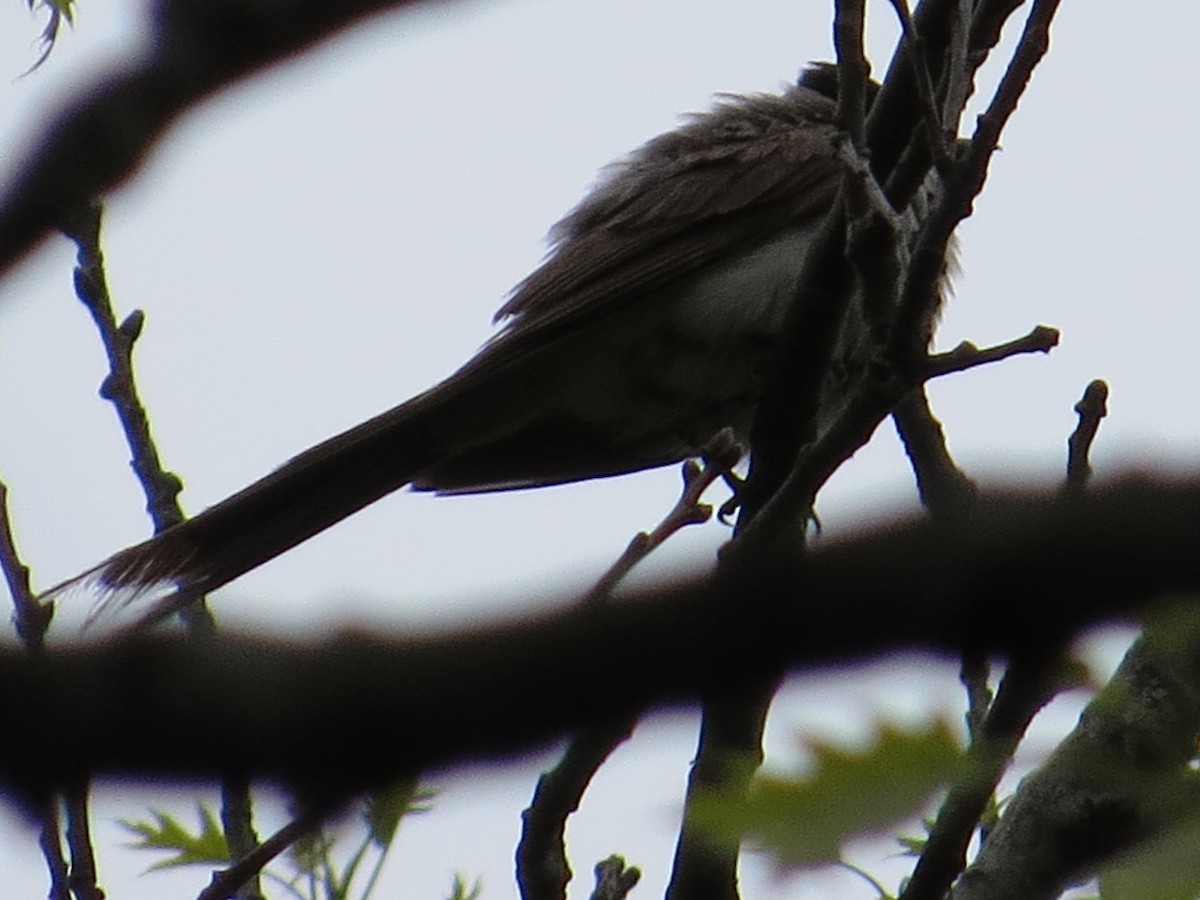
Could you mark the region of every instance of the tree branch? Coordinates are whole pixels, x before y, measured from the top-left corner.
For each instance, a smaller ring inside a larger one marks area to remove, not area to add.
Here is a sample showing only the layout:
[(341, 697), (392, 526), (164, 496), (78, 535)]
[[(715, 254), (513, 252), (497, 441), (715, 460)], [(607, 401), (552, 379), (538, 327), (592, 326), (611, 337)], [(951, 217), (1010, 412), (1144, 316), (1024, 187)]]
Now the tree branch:
[(974, 863), (968, 867), (949, 895), (952, 900), (1053, 900), (1071, 883), (1094, 874), (1098, 866), (1194, 813), (1200, 804), (1200, 787), (1190, 767), (1200, 722), (1200, 618), (1193, 606), (1182, 606), (1157, 617), (1131, 649), (1112, 679), (1081, 715), (1079, 724), (1043, 767), (1024, 780)]
[(1107, 415), (1108, 384), (1101, 380), (1094, 380), (1089, 384), (1081, 398), (1074, 408), (1079, 418), (1077, 427), (1068, 439), (1068, 456), (1066, 490), (1081, 490), (1090, 478), (1092, 472), (1089, 460), (1089, 452), (1097, 434), (1101, 420)]
[(66, 106), (29, 145), (31, 149), (8, 183), (12, 186), (0, 198), (0, 274), (6, 270), (48, 232), (61, 226), (73, 212), (110, 190), (135, 172), (155, 143), (182, 112), (219, 89), (333, 35), (375, 13), (411, 5), (415, 0), (343, 0), (334, 4), (320, 0), (158, 0), (149, 7), (144, 53), (133, 54), (134, 61), (92, 82), (92, 86)]
[[(1200, 525), (1200, 482), (1169, 484), (1132, 480), (1076, 498), (1026, 492), (982, 499), (965, 513), (888, 527), (811, 553), (803, 562), (764, 554), (740, 568), (737, 582), (705, 573), (656, 590), (636, 591), (629, 602), (572, 607), (534, 620), (438, 637), (389, 640), (350, 634), (316, 645), (239, 638), (199, 642), (144, 638), (32, 655), (10, 650), (0, 651), (0, 684), (5, 685), (7, 737), (0, 747), (0, 782), (15, 788), (54, 787), (80, 772), (208, 778), (232, 771), (292, 784), (308, 796), (343, 795), (433, 766), (521, 753), (592, 721), (648, 708), (692, 703), (715, 691), (744, 686), (782, 669), (846, 663), (905, 648), (1028, 656), (1090, 624), (1130, 616), (1158, 597), (1200, 588), (1200, 560), (1192, 546)], [(327, 723), (308, 714), (314, 708), (339, 709), (339, 743), (327, 741)], [(1079, 566), (1080, 559), (1106, 560), (1105, 566)]]

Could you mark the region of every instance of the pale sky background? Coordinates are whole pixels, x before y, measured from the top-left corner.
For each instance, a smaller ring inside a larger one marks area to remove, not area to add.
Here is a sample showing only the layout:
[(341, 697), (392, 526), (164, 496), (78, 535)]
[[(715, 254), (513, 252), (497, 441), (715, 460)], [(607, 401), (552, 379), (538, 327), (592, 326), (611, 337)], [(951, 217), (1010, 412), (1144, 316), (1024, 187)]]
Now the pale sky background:
[[(599, 168), (725, 91), (775, 90), (809, 60), (830, 58), (830, 4), (782, 0), (500, 0), (436, 4), (376, 19), (294, 61), (223, 93), (181, 119), (139, 175), (109, 201), (104, 240), (115, 303), (148, 312), (137, 365), (163, 459), (187, 482), (184, 505), (195, 513), (304, 448), (406, 398), (453, 371), (489, 336), (491, 312), (542, 256), (545, 230), (580, 198)], [(1133, 468), (1190, 470), (1200, 448), (1200, 421), (1190, 395), (1199, 375), (1193, 225), (1197, 201), (1194, 36), (1200, 29), (1200, 5), (1067, 0), (1054, 27), (1054, 44), (1006, 135), (975, 217), (961, 229), (963, 271), (944, 319), (939, 344), (1004, 342), (1043, 322), (1063, 329), (1063, 345), (1048, 357), (1022, 358), (936, 383), (932, 395), (960, 463), (985, 484), (1059, 480), (1075, 402), (1091, 378), (1108, 378), (1113, 398), (1093, 459), (1102, 478)], [(398, 631), (510, 615), (563, 597), (597, 577), (637, 530), (652, 526), (675, 499), (678, 475), (672, 470), (536, 492), (445, 500), (401, 492), (219, 593), (213, 609), (226, 626), (303, 635), (354, 622)], [(19, 543), (41, 588), (70, 576), (149, 532), (114, 414), (95, 394), (104, 370), (102, 350), (71, 288), (72, 246), (54, 237), (0, 283), (0, 476), (9, 486)], [(436, 811), (404, 823), (379, 897), (441, 898), (455, 870), (485, 879), (485, 898), (515, 898), (510, 860), (522, 810), (544, 758), (439, 775)], [(597, 779), (571, 829), (577, 897), (587, 896), (593, 862), (617, 850), (645, 870), (635, 898), (662, 895), (697, 721), (681, 712), (649, 720)], [(87, 0), (45, 67), (26, 77), (39, 27), (18, 0), (0, 6), (0, 179), (8, 179), (39, 119), (112, 58), (136, 49), (140, 2)], [(776, 705), (769, 741), (774, 765), (796, 764), (795, 734), (859, 736), (875, 717), (908, 722), (960, 711), (953, 665), (907, 658), (864, 673), (826, 673), (795, 680)], [(179, 792), (111, 784), (99, 788), (96, 814), (102, 883), (112, 898), (196, 895), (208, 872), (135, 877), (154, 858), (121, 850), (116, 820), (161, 804), (187, 815), (204, 788)], [(821, 496), (825, 540), (914, 504), (911, 477), (888, 425)], [(32, 831), (14, 813), (0, 818), (0, 867), (7, 897), (45, 896), (45, 875)], [(871, 897), (853, 875), (827, 874), (776, 881), (758, 860), (746, 863), (746, 897)], [(676, 538), (638, 577), (707, 564), (727, 533), (715, 523)], [(907, 866), (888, 842), (857, 845), (852, 857), (894, 887)], [(875, 70), (884, 71), (894, 32), (887, 3), (870, 4)], [(1030, 759), (1072, 722), (1081, 698), (1068, 697), (1034, 736)], [(263, 834), (280, 824), (276, 809), (264, 804)]]

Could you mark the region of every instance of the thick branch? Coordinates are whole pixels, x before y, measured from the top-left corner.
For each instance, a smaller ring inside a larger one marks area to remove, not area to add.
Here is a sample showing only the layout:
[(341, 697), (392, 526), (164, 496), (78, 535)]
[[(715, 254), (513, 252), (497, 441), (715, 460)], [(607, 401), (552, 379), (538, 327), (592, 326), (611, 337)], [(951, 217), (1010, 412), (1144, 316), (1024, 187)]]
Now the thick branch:
[[(535, 620), (436, 638), (387, 640), (352, 634), (314, 646), (238, 638), (196, 643), (149, 638), (42, 654), (0, 652), (0, 683), (5, 687), (7, 739), (0, 747), (0, 778), (17, 787), (45, 787), (85, 770), (111, 774), (213, 776), (230, 771), (287, 781), (312, 793), (360, 789), (433, 766), (520, 753), (586, 723), (647, 707), (680, 704), (790, 668), (857, 660), (906, 647), (1035, 656), (1085, 625), (1128, 615), (1158, 596), (1200, 589), (1200, 563), (1192, 537), (1200, 530), (1200, 482), (1168, 485), (1133, 481), (1090, 495), (1060, 498), (1029, 493), (982, 500), (965, 513), (890, 527), (813, 553), (803, 562), (763, 558), (739, 568), (739, 581), (700, 576), (638, 595), (633, 602), (573, 608)], [(310, 714), (313, 709), (339, 709), (339, 742), (330, 745), (327, 722)]]
[(955, 900), (1053, 900), (1071, 883), (1086, 877), (1104, 862), (1195, 812), (1200, 805), (1200, 787), (1190, 766), (1200, 723), (1200, 618), (1194, 608), (1176, 609), (1152, 623), (1127, 655), (1114, 677), (1084, 712), (1076, 729), (1056, 750), (1046, 765), (1023, 781), (976, 861), (967, 869), (949, 896)]
[(13, 186), (0, 198), (0, 272), (5, 271), (50, 230), (59, 227), (73, 211), (119, 184), (139, 167), (148, 152), (180, 113), (218, 89), (332, 35), (374, 13), (411, 4), (411, 0), (343, 0), (334, 4), (317, 0), (159, 0), (150, 7), (145, 54), (134, 54), (134, 61), (94, 81), (95, 86), (56, 115), (33, 142), (22, 165), (8, 182)]

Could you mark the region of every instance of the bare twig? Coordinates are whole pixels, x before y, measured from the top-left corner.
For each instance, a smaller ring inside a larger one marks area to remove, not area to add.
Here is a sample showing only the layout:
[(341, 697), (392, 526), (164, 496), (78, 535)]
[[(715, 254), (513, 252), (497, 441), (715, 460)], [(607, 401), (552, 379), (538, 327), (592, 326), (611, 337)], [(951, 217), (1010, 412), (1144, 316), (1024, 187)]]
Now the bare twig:
[(863, 51), (865, 0), (836, 0), (833, 27), (838, 70), (838, 120), (841, 128), (848, 137), (857, 154), (866, 150), (865, 135), (866, 89), (871, 67)]
[[(923, 40), (914, 27), (907, 0), (890, 0), (899, 22), (904, 39), (903, 54), (911, 64), (930, 152), (935, 168), (943, 173), (951, 162), (948, 138), (939, 109), (926, 57), (923, 51)], [(956, 71), (952, 64), (947, 70)]]
[[(137, 387), (133, 363), (133, 351), (144, 322), (144, 315), (137, 309), (118, 326), (107, 283), (100, 237), (103, 210), (99, 203), (88, 203), (69, 219), (65, 231), (78, 247), (78, 265), (75, 271), (75, 291), (91, 315), (107, 355), (109, 370), (100, 390), (101, 396), (112, 403), (122, 427), (132, 457), (132, 467), (143, 490), (156, 534), (185, 520), (177, 498), (183, 486), (178, 476), (163, 467)], [(245, 778), (230, 776), (222, 781), (222, 823), (233, 861), (248, 856), (258, 844), (253, 827), (250, 785)], [(201, 597), (177, 610), (191, 633), (197, 639), (213, 635), (216, 624)], [(253, 900), (262, 896), (255, 877), (238, 889), (239, 900)]]
[(594, 868), (596, 886), (591, 896), (591, 900), (623, 900), (641, 879), (641, 871), (636, 867), (627, 867), (625, 859), (617, 855), (613, 855), (598, 863)]
[[(1034, 716), (1058, 692), (1060, 684), (1055, 674), (1058, 647), (1047, 647), (1043, 653), (1032, 654), (1014, 663), (1005, 675), (995, 700), (980, 724), (967, 752), (969, 763), (966, 776), (952, 787), (940, 809), (916, 868), (900, 896), (900, 900), (940, 900), (965, 866), (968, 842), (992, 800), (996, 785)], [(1038, 635), (1031, 635), (1031, 641), (1038, 641)]]
[(78, 245), (75, 292), (92, 317), (106, 353), (109, 369), (100, 389), (100, 395), (111, 403), (116, 411), (132, 456), (131, 464), (146, 497), (147, 506), (155, 531), (159, 532), (183, 521), (184, 516), (177, 498), (183, 486), (178, 476), (164, 469), (151, 434), (148, 417), (139, 395), (133, 370), (132, 357), (134, 346), (144, 326), (144, 314), (138, 309), (118, 325), (111, 302), (100, 243), (102, 207), (94, 202), (81, 207), (64, 227), (65, 233)]
[[(44, 648), (46, 632), (54, 614), (54, 603), (40, 603), (32, 592), (29, 567), (19, 558), (8, 510), (8, 486), (0, 481), (0, 567), (3, 571), (14, 606), (14, 621), (16, 630), (27, 651), (38, 655)], [(53, 900), (69, 900), (71, 875), (62, 851), (59, 798), (54, 792), (43, 788), (37, 791), (33, 802), (40, 822), (39, 845), (47, 865), (50, 881), (49, 897)], [(76, 849), (72, 842), (73, 857)]]
[(237, 897), (241, 887), (256, 877), (269, 862), (298, 840), (317, 829), (325, 819), (335, 812), (327, 806), (314, 806), (301, 813), (275, 833), (259, 844), (248, 854), (226, 869), (215, 873), (209, 885), (198, 895), (197, 900), (230, 900)]
[[(102, 206), (92, 202), (80, 207), (64, 226), (64, 231), (77, 245), (78, 264), (75, 273), (76, 294), (92, 316), (106, 353), (110, 369), (100, 388), (100, 395), (111, 403), (116, 411), (131, 453), (131, 465), (146, 498), (147, 506), (156, 534), (181, 522), (185, 518), (177, 499), (183, 485), (178, 476), (163, 467), (151, 433), (147, 414), (139, 395), (133, 369), (132, 352), (144, 324), (144, 314), (137, 309), (118, 325), (108, 289), (100, 240)], [(179, 611), (189, 630), (196, 634), (210, 633), (215, 625), (201, 597)]]
[(1037, 353), (1047, 353), (1057, 345), (1061, 336), (1058, 330), (1047, 326), (1039, 325), (1023, 336), (1012, 341), (981, 349), (969, 342), (963, 342), (950, 351), (928, 357), (925, 367), (925, 378), (933, 378), (1004, 360), (1017, 355)]
[(616, 747), (630, 736), (637, 720), (637, 715), (597, 723), (576, 733), (558, 764), (539, 778), (530, 806), (522, 813), (522, 831), (516, 854), (516, 874), (521, 900), (555, 900), (566, 897), (566, 889), (572, 876), (564, 839), (567, 820), (578, 808), (584, 792), (599, 769)]
[[(636, 714), (598, 723), (574, 735), (557, 766), (540, 777), (530, 804), (522, 816), (522, 834), (516, 852), (516, 871), (518, 886), (523, 900), (552, 900), (564, 897), (572, 874), (566, 854), (564, 836), (568, 817), (575, 812), (586, 788), (611, 752), (628, 738), (637, 722)], [(603, 602), (634, 566), (681, 528), (711, 519), (712, 507), (699, 501), (710, 485), (728, 474), (743, 452), (730, 438), (713, 442), (702, 466), (690, 459), (682, 466), (683, 488), (680, 498), (654, 530), (637, 534), (619, 558), (583, 599), (588, 605)], [(612, 652), (620, 654), (619, 645)]]
[(70, 851), (70, 870), (68, 882), (75, 900), (105, 900), (105, 895), (98, 885), (97, 872), (89, 824), (88, 785), (87, 778), (72, 779), (63, 792), (67, 820), (66, 831), (67, 844)]
[[(70, 892), (79, 900), (103, 900), (103, 892), (96, 886), (96, 871), (87, 818), (87, 782), (74, 778), (61, 794), (67, 816), (66, 836), (72, 859), (69, 866), (62, 853), (58, 807), (60, 797), (44, 789), (37, 791), (40, 822), (39, 843), (50, 874), (50, 897), (65, 899)], [(26, 649), (37, 656), (45, 650), (44, 637), (54, 613), (53, 603), (40, 603), (32, 593), (29, 570), (18, 555), (8, 513), (7, 486), (0, 482), (0, 563), (13, 600), (16, 629)]]
[(960, 509), (975, 498), (977, 491), (975, 484), (955, 463), (949, 452), (942, 427), (929, 405), (927, 394), (923, 385), (906, 397), (891, 414), (913, 470), (922, 503), (934, 516)]
[(1067, 474), (1065, 486), (1068, 491), (1081, 490), (1090, 478), (1092, 472), (1089, 460), (1090, 448), (1097, 434), (1100, 422), (1107, 414), (1108, 385), (1102, 380), (1094, 380), (1089, 384), (1080, 400), (1074, 408), (1079, 418), (1078, 425), (1068, 440), (1068, 455)]
[[(989, 708), (986, 693), (987, 662), (985, 657), (964, 658), (963, 675), (971, 700), (968, 722), (972, 740), (969, 755), (976, 761), (968, 778), (953, 787), (942, 807), (912, 878), (901, 896), (901, 900), (939, 900), (965, 867), (967, 846), (976, 827), (990, 810), (981, 835), (984, 844), (996, 817), (994, 787), (1033, 717), (1061, 688), (1060, 680), (1053, 677), (1055, 667), (1061, 664), (1061, 653), (1049, 647), (1044, 655), (1032, 655), (1014, 661), (1004, 676), (996, 703)], [(1065, 485), (1067, 493), (1080, 491), (1090, 472), (1086, 459), (1087, 450), (1105, 413), (1106, 385), (1101, 381), (1093, 381), (1076, 407), (1081, 422), (1069, 442), (1073, 454)]]
[[(260, 844), (253, 824), (251, 786), (250, 779), (226, 775), (221, 782), (221, 821), (229, 851), (230, 860), (235, 863), (250, 856)], [(236, 892), (237, 900), (264, 900), (257, 871), (239, 886)]]
[(52, 795), (43, 803), (40, 815), (39, 845), (47, 865), (50, 877), (50, 886), (47, 900), (70, 900), (69, 875), (67, 863), (62, 852), (58, 806), (58, 798)]
[(975, 131), (963, 156), (943, 182), (943, 194), (928, 215), (913, 253), (893, 336), (893, 346), (887, 357), (902, 370), (915, 364), (927, 343), (926, 333), (938, 303), (938, 285), (943, 273), (948, 242), (958, 224), (971, 213), (974, 200), (985, 184), (989, 160), (998, 146), (1000, 134), (1015, 110), (1036, 66), (1048, 49), (1050, 24), (1058, 6), (1058, 0), (1035, 0), (1012, 58), (986, 111), (979, 117)]
[(54, 613), (54, 606), (52, 602), (41, 603), (31, 590), (29, 569), (21, 560), (17, 551), (8, 511), (8, 486), (0, 481), (0, 565), (7, 583), (14, 606), (14, 621), (17, 632), (27, 649), (36, 652), (44, 647), (44, 638)]
[[(893, 412), (892, 417), (913, 469), (923, 505), (935, 517), (952, 515), (976, 500), (978, 491), (973, 481), (959, 468), (950, 455), (941, 424), (933, 413), (923, 384), (905, 399)], [(943, 805), (916, 867), (925, 873), (933, 866), (952, 872), (956, 861), (952, 850), (960, 844), (965, 848), (980, 816), (970, 817), (976, 807), (974, 795), (967, 803), (952, 793)], [(978, 747), (984, 740), (986, 716), (993, 700), (989, 685), (990, 665), (986, 654), (968, 650), (963, 654), (960, 666), (960, 679), (967, 692), (968, 708), (965, 716), (971, 747)], [(936, 890), (940, 880), (934, 879), (932, 888), (926, 889), (919, 883), (915, 890)], [(905, 900), (913, 900), (911, 880), (905, 891)], [(962, 795), (965, 784), (956, 787)], [(926, 882), (932, 880), (923, 873)]]
[(701, 465), (691, 460), (685, 462), (682, 467), (683, 490), (677, 502), (653, 530), (636, 534), (620, 557), (602, 576), (584, 597), (584, 602), (597, 602), (607, 599), (616, 586), (635, 566), (674, 534), (686, 526), (706, 523), (712, 517), (712, 507), (699, 501), (709, 486), (726, 476), (741, 455), (741, 449), (730, 445), (723, 453), (719, 451)]

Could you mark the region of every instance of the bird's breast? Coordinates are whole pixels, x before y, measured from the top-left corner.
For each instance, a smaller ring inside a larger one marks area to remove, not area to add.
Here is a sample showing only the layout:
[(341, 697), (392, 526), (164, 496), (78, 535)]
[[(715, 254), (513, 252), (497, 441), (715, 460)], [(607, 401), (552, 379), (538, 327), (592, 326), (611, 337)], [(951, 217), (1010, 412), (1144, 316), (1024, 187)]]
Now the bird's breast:
[(580, 348), (576, 386), (590, 390), (592, 401), (585, 413), (596, 425), (620, 422), (632, 440), (657, 434), (665, 442), (675, 442), (677, 455), (696, 454), (716, 432), (730, 426), (741, 441), (747, 442), (757, 400), (763, 387), (814, 229), (795, 229), (749, 251), (729, 257), (684, 284), (632, 302), (606, 325), (610, 334), (594, 346), (608, 346), (612, 352), (592, 354)]

